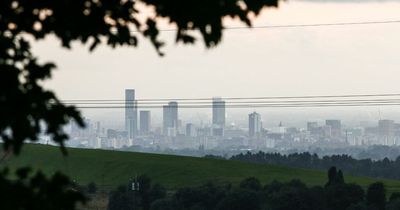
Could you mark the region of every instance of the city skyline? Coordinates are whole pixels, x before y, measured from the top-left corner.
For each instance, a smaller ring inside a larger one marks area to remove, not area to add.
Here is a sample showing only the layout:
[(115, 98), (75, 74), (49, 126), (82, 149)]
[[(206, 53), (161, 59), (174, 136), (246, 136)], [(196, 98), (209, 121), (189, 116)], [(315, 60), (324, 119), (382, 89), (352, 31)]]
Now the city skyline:
[[(153, 132), (155, 127), (151, 124), (151, 111), (147, 110), (139, 110), (138, 105), (138, 101), (135, 97), (135, 89), (125, 89), (125, 130), (127, 133), (128, 138), (133, 139), (138, 135), (147, 135)], [(190, 121), (189, 121), (184, 125), (179, 115), (179, 107), (177, 101), (169, 101), (167, 104), (162, 106), (163, 112), (162, 135), (173, 137), (183, 134), (190, 136), (195, 136), (198, 125)], [(212, 123), (199, 126), (209, 126), (211, 130), (210, 136), (219, 136), (223, 137), (225, 129), (226, 130), (239, 128), (244, 129), (239, 126), (235, 128), (233, 125), (225, 126), (226, 109), (225, 100), (221, 97), (212, 97), (212, 106), (208, 107), (212, 110)], [(311, 121), (306, 121), (306, 130), (312, 133), (322, 132), (324, 136), (331, 136), (333, 139), (342, 138), (345, 134), (347, 142), (347, 134), (349, 127), (343, 127), (341, 119), (330, 119), (324, 119), (325, 124), (320, 127), (321, 122)], [(267, 127), (263, 127), (261, 114), (254, 111), (248, 114), (248, 119), (247, 130), (249, 138), (259, 138), (261, 134)], [(397, 125), (394, 120), (382, 119), (378, 120), (379, 135), (394, 132), (395, 128)], [(295, 126), (283, 126), (282, 121), (280, 121), (279, 125), (271, 128), (270, 132), (286, 132), (279, 128), (290, 129), (295, 128)], [(360, 126), (355, 128), (357, 129), (362, 127), (367, 128), (374, 125), (365, 124), (368, 122), (360, 122)], [(95, 128), (96, 132), (100, 132), (100, 122), (96, 120)], [(137, 123), (138, 117), (138, 109), (140, 112), (139, 124)], [(388, 135), (393, 137), (394, 134)], [(300, 127), (301, 129), (305, 127)]]

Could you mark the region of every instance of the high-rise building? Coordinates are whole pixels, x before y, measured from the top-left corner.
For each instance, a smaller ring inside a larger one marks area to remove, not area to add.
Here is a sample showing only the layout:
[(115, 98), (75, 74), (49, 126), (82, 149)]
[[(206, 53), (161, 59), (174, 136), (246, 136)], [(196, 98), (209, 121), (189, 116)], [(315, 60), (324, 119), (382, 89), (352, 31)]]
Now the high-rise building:
[(311, 135), (315, 135), (319, 133), (320, 133), (321, 127), (319, 127), (317, 122), (307, 122), (307, 132), (308, 130)]
[(341, 121), (339, 120), (326, 120), (326, 125), (331, 127), (331, 137), (341, 137), (342, 135)]
[(258, 113), (254, 112), (249, 114), (249, 136), (252, 137), (259, 137), (261, 133), (261, 115)]
[(186, 123), (186, 136), (191, 137), (195, 137), (196, 135), (196, 131), (195, 127), (192, 123), (188, 123), (187, 125)]
[(151, 124), (151, 118), (150, 111), (140, 111), (140, 133), (141, 135), (145, 135), (149, 133)]
[(384, 145), (392, 145), (394, 142), (395, 126), (395, 122), (392, 120), (379, 120), (378, 125), (378, 131), (379, 137), (381, 141)]
[(95, 125), (95, 132), (97, 136), (100, 136), (101, 132), (101, 126), (99, 121), (97, 121)]
[(176, 134), (176, 132), (178, 128), (178, 103), (174, 101), (170, 102), (169, 101), (168, 105), (163, 106), (163, 131), (164, 135), (170, 136), (174, 134)]
[(225, 126), (225, 101), (224, 101), (220, 98), (213, 98), (212, 105), (212, 122), (214, 127), (220, 128), (224, 128)]
[(311, 131), (310, 132), (314, 129), (318, 127), (318, 123), (316, 122), (307, 122), (307, 131)]
[(378, 125), (378, 131), (380, 136), (390, 136), (394, 135), (395, 124), (393, 120), (379, 120)]
[(125, 92), (125, 129), (128, 133), (128, 138), (132, 139), (136, 136), (137, 132), (137, 103), (135, 100), (135, 90), (133, 89), (126, 89)]

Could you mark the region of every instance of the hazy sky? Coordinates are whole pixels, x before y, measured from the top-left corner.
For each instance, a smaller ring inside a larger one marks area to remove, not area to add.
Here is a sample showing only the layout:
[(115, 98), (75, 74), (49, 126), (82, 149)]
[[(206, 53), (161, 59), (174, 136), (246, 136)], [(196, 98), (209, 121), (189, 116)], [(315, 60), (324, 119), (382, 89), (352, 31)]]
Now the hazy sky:
[[(73, 45), (73, 50), (62, 49), (59, 42), (51, 37), (34, 45), (34, 50), (42, 61), (56, 61), (58, 68), (51, 82), (46, 83), (48, 87), (55, 90), (62, 99), (124, 99), (124, 88), (134, 88), (137, 92), (137, 98), (185, 98), (218, 96), (227, 97), (276, 96), (308, 95), (400, 93), (399, 77), (400, 73), (400, 23), (391, 24), (292, 28), (228, 30), (224, 32), (223, 42), (216, 49), (208, 50), (200, 42), (193, 47), (174, 44), (174, 32), (162, 32), (162, 38), (168, 43), (164, 50), (167, 56), (160, 58), (146, 39), (141, 39), (138, 48), (122, 48), (112, 49), (100, 46), (94, 53), (89, 53), (86, 46), (78, 44)], [(340, 1), (315, 1), (291, 1), (283, 2), (278, 9), (268, 9), (256, 20), (255, 25), (302, 24), (369, 21), (400, 20), (400, 1), (355, 1), (344, 3)], [(105, 114), (111, 111), (107, 110), (99, 114)], [(374, 112), (381, 108), (369, 109)]]

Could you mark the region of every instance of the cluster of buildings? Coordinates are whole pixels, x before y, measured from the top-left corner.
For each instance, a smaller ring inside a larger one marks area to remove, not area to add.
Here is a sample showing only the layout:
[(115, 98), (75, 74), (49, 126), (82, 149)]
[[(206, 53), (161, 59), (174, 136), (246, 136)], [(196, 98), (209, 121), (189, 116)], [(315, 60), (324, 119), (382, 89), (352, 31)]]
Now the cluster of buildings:
[(152, 128), (151, 110), (138, 110), (138, 103), (135, 97), (135, 89), (126, 89), (125, 94), (125, 118), (124, 129), (118, 130), (101, 128), (100, 122), (93, 123), (87, 120), (88, 129), (80, 129), (72, 123), (70, 135), (72, 139), (70, 143), (74, 146), (81, 146), (95, 148), (151, 147), (155, 148), (186, 149), (236, 149), (245, 150), (271, 148), (298, 148), (314, 146), (319, 147), (337, 147), (353, 145), (400, 145), (400, 125), (392, 120), (379, 120), (378, 126), (362, 126), (350, 128), (343, 127), (341, 121), (334, 119), (323, 122), (307, 122), (307, 128), (286, 127), (281, 123), (275, 127), (263, 128), (261, 115), (256, 112), (248, 113), (248, 126), (245, 128), (226, 124), (226, 102), (221, 98), (212, 98), (212, 124), (199, 126), (189, 122), (183, 125), (179, 117), (179, 105), (177, 101), (171, 101), (162, 106), (162, 128)]

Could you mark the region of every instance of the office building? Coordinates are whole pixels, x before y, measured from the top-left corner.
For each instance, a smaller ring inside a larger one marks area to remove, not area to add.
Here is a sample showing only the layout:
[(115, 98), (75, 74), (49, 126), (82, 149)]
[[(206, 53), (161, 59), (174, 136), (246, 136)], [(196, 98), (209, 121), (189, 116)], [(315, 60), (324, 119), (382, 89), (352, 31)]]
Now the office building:
[(338, 138), (336, 137), (341, 137), (342, 135), (341, 121), (339, 120), (326, 120), (326, 126), (330, 126), (331, 133), (331, 137)]
[(261, 115), (258, 113), (254, 112), (249, 114), (249, 136), (252, 137), (259, 137), (261, 133)]
[(393, 136), (394, 134), (395, 126), (395, 122), (392, 120), (379, 120), (378, 125), (378, 131), (380, 136)]
[(378, 131), (380, 142), (378, 143), (381, 143), (385, 145), (393, 145), (395, 142), (394, 143), (395, 126), (395, 122), (392, 120), (379, 120), (378, 125)]
[(196, 137), (196, 130), (194, 124), (190, 123), (186, 124), (186, 136), (191, 137)]
[(307, 122), (307, 131), (308, 131), (310, 135), (316, 135), (320, 134), (321, 127), (319, 127), (317, 122)]
[(141, 135), (145, 135), (149, 134), (151, 125), (151, 118), (150, 111), (140, 111), (140, 133)]
[(128, 138), (132, 139), (136, 136), (137, 132), (137, 103), (135, 100), (135, 90), (133, 89), (126, 89), (125, 92), (125, 130), (128, 134)]
[(224, 101), (220, 98), (213, 98), (212, 107), (212, 115), (213, 119), (212, 121), (214, 125), (218, 125), (221, 127), (225, 127), (225, 101)]
[(176, 132), (178, 128), (178, 103), (174, 101), (173, 102), (169, 102), (168, 105), (163, 106), (163, 131), (164, 135), (171, 136), (174, 134), (176, 135)]
[(224, 132), (225, 124), (225, 115), (226, 117), (225, 110), (225, 101), (224, 101), (220, 98), (213, 98), (212, 105), (212, 128), (213, 136), (223, 136)]

